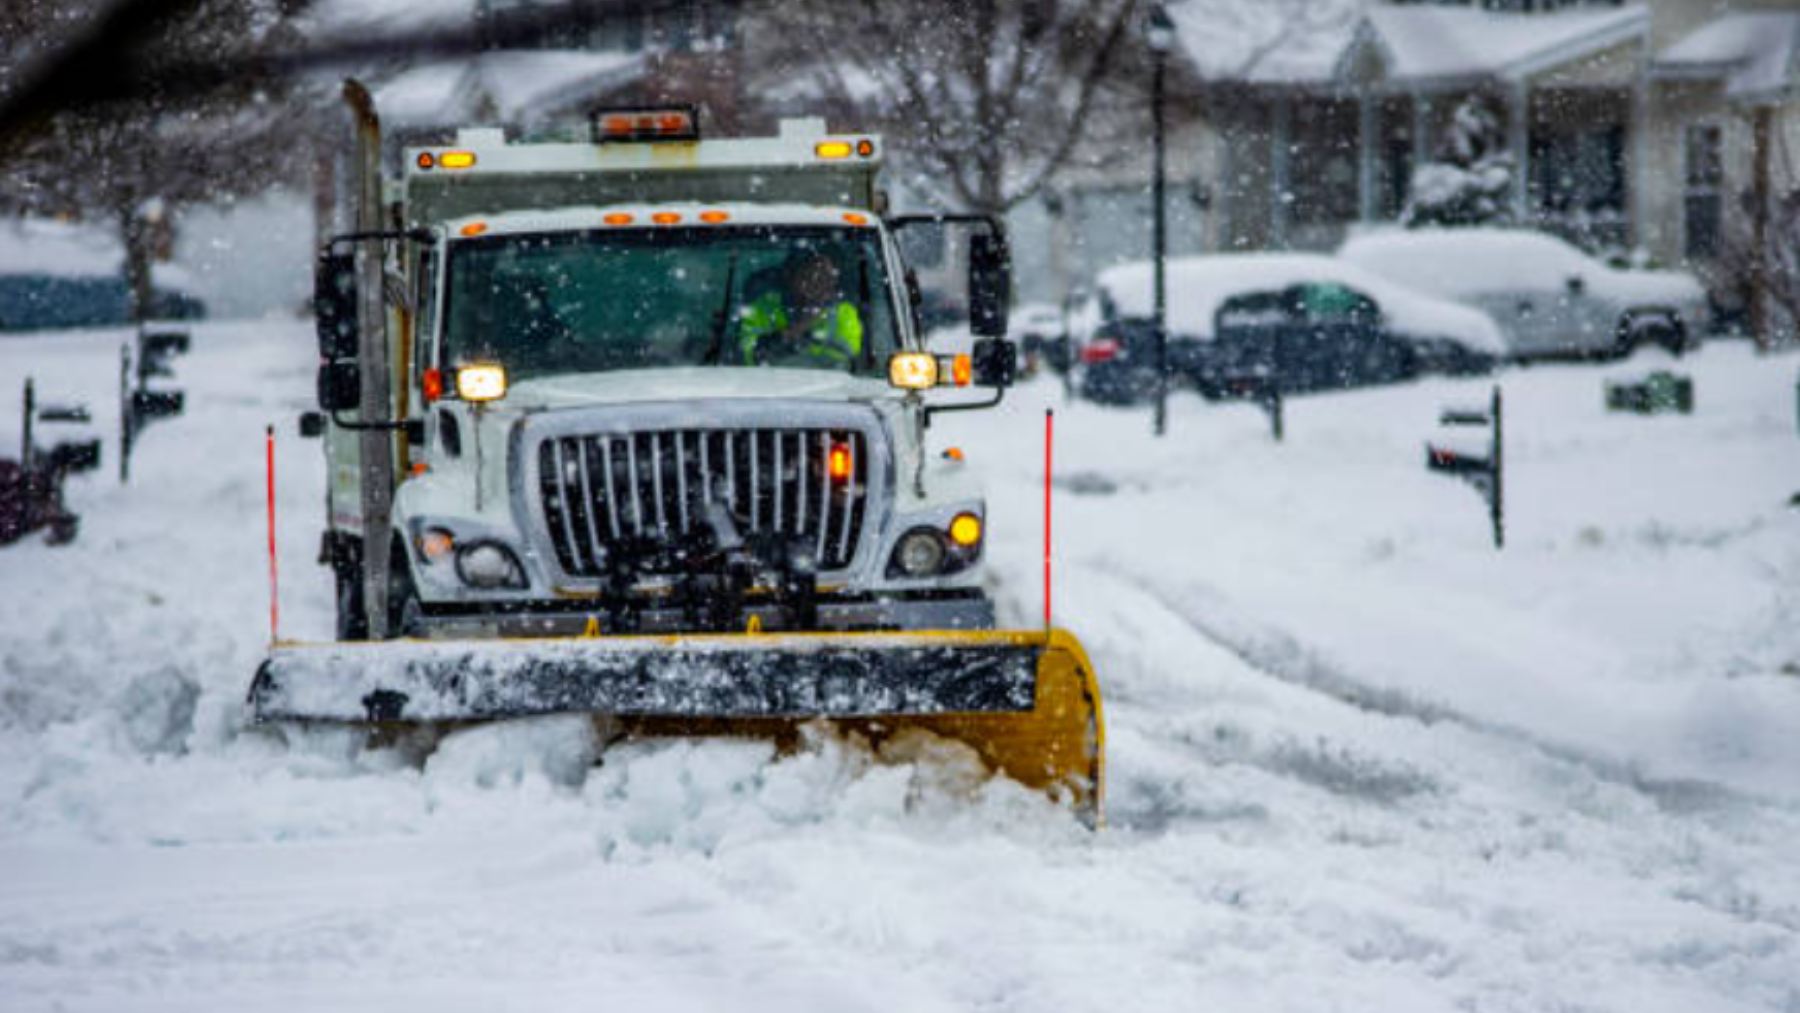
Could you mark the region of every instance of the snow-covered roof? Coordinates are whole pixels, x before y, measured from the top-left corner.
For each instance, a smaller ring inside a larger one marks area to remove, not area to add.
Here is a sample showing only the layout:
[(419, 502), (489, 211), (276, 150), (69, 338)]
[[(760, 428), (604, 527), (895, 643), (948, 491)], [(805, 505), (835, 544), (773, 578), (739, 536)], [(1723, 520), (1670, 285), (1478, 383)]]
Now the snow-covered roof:
[[(107, 278), (121, 276), (125, 253), (116, 233), (104, 227), (36, 218), (0, 221), (0, 276), (29, 275), (65, 278)], [(152, 268), (153, 284), (168, 289), (192, 291), (194, 278), (185, 269), (170, 263), (153, 263)]]
[[(1451, 338), (1473, 348), (1494, 352), (1505, 351), (1505, 341), (1491, 319), (1475, 309), (1401, 285), (1335, 256), (1302, 253), (1214, 254), (1171, 259), (1167, 263), (1167, 317), (1171, 332), (1203, 340), (1211, 339), (1216, 311), (1228, 298), (1248, 292), (1278, 290), (1300, 283), (1336, 283), (1358, 290), (1376, 300), (1388, 325), (1397, 332), (1420, 338)], [(1148, 318), (1152, 315), (1153, 263), (1141, 260), (1101, 271), (1096, 284), (1112, 300), (1121, 318)]]
[(1328, 77), (1335, 60), (1352, 37), (1362, 0), (1321, 0), (1307, 11), (1304, 22), (1295, 23), (1290, 5), (1265, 3), (1221, 2), (1217, 0), (1186, 0), (1166, 6), (1181, 52), (1203, 79), (1264, 81), (1319, 80)]
[(1693, 275), (1678, 271), (1618, 270), (1596, 260), (1561, 238), (1531, 229), (1485, 228), (1451, 228), (1409, 229), (1387, 228), (1354, 235), (1338, 251), (1339, 258), (1390, 279), (1403, 279), (1417, 290), (1456, 300), (1520, 292), (1561, 292), (1571, 277), (1581, 277), (1592, 292), (1600, 298), (1684, 305), (1703, 300), (1705, 291)]
[[(1234, 77), (1252, 84), (1324, 85), (1347, 80), (1354, 71), (1356, 54), (1368, 47), (1381, 56), (1383, 80), (1422, 86), (1462, 83), (1485, 78), (1516, 80), (1584, 58), (1644, 34), (1649, 28), (1649, 12), (1641, 2), (1614, 8), (1576, 8), (1551, 12), (1519, 13), (1439, 5), (1372, 6), (1355, 19), (1319, 18), (1308, 27), (1288, 30), (1246, 27), (1247, 17), (1228, 21), (1234, 31), (1220, 34), (1210, 5), (1193, 3), (1170, 9), (1186, 54), (1208, 78)], [(1233, 69), (1259, 46), (1267, 50), (1246, 69)], [(1282, 13), (1275, 5), (1246, 5), (1272, 18)]]
[(1611, 9), (1580, 8), (1547, 13), (1507, 13), (1467, 7), (1419, 6), (1372, 8), (1364, 22), (1386, 59), (1388, 77), (1416, 81), (1481, 77), (1519, 79), (1571, 61), (1581, 59), (1642, 34), (1649, 28), (1649, 11), (1639, 3)]
[(375, 89), (376, 108), (386, 125), (420, 127), (463, 125), (491, 115), (504, 123), (528, 121), (577, 101), (631, 84), (646, 72), (642, 53), (565, 50), (521, 50), (484, 53), (474, 57), (428, 63), (405, 71)]
[(1716, 17), (1658, 54), (1654, 68), (1657, 76), (1672, 78), (1724, 78), (1728, 97), (1744, 100), (1777, 98), (1794, 86), (1800, 54), (1800, 12), (1789, 11), (1731, 13)]
[(466, 26), (475, 18), (476, 0), (319, 0), (307, 14), (312, 34), (324, 37), (352, 37), (371, 32), (403, 32)]

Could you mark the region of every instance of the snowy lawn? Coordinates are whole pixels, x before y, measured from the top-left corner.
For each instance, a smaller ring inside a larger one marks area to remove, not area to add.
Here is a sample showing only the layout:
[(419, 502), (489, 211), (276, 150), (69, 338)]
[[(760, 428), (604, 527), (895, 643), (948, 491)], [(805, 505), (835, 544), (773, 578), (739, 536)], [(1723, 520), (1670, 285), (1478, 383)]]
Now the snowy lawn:
[[(1601, 379), (1670, 364), (1657, 353), (1605, 368), (1565, 366), (1503, 372), (1508, 408), (1509, 547), (1493, 551), (1475, 492), (1422, 466), (1439, 406), (1484, 399), (1486, 382), (1443, 381), (1289, 401), (1287, 443), (1274, 445), (1254, 409), (1176, 398), (1168, 439), (1151, 441), (1146, 414), (1066, 404), (1051, 381), (1016, 391), (998, 414), (940, 418), (933, 433), (991, 475), (994, 590), (1012, 621), (1036, 617), (1042, 408), (1059, 406), (1057, 613), (1089, 645), (1107, 694), (1110, 827), (1091, 836), (1043, 801), (1001, 782), (964, 801), (936, 789), (930, 771), (878, 767), (838, 746), (782, 760), (740, 743), (645, 744), (613, 752), (596, 768), (585, 723), (556, 720), (464, 732), (419, 766), (323, 735), (288, 742), (242, 729), (241, 698), (266, 636), (261, 427), (279, 424), (284, 633), (315, 638), (330, 631), (330, 585), (315, 564), (323, 464), (290, 421), (310, 397), (312, 344), (303, 325), (255, 322), (204, 325), (178, 369), (190, 412), (147, 432), (122, 489), (110, 439), (102, 469), (70, 485), (84, 527), (77, 545), (51, 550), (35, 538), (0, 551), (0, 868), (0, 1009), (716, 1009), (1795, 1010), (1800, 997), (1800, 633), (1787, 615), (1800, 574), (1792, 357), (1762, 359), (1723, 343), (1674, 366), (1695, 376), (1699, 406), (1693, 417), (1607, 416)], [(18, 376), (30, 371), (46, 397), (85, 396), (111, 434), (119, 331), (0, 339), (0, 448), (16, 440)]]

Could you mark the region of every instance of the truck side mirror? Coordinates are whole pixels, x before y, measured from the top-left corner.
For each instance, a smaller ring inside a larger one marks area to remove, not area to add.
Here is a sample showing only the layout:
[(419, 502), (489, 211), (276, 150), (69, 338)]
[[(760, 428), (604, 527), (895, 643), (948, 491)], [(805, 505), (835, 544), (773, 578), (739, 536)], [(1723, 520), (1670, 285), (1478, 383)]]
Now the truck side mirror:
[(969, 310), (971, 332), (978, 338), (1003, 338), (1007, 331), (1007, 319), (1010, 300), (1010, 259), (1005, 238), (996, 230), (970, 236)]
[(310, 439), (322, 437), (325, 432), (325, 417), (320, 411), (305, 411), (299, 416), (298, 425), (298, 432), (300, 437)]
[(320, 357), (327, 360), (354, 358), (358, 352), (359, 336), (358, 332), (355, 257), (353, 252), (324, 252), (318, 259), (315, 272), (314, 309)]
[(324, 363), (320, 366), (317, 377), (317, 397), (320, 408), (327, 413), (353, 409), (359, 407), (361, 396), (361, 371), (355, 360), (339, 360)]
[(1007, 388), (1015, 382), (1018, 365), (1018, 348), (1012, 341), (1002, 338), (982, 338), (974, 343), (971, 356), (972, 380), (975, 385), (988, 387)]

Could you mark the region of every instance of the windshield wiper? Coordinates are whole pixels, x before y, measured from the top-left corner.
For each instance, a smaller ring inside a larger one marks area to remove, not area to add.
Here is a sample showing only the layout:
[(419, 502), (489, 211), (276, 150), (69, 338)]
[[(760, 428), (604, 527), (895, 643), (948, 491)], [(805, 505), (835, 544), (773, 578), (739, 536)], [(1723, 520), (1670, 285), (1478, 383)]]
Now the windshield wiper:
[(714, 321), (714, 331), (711, 345), (703, 361), (703, 365), (718, 365), (723, 352), (723, 342), (734, 304), (733, 295), (736, 268), (738, 263), (738, 253), (734, 252), (729, 259), (727, 274), (725, 280), (725, 295)]

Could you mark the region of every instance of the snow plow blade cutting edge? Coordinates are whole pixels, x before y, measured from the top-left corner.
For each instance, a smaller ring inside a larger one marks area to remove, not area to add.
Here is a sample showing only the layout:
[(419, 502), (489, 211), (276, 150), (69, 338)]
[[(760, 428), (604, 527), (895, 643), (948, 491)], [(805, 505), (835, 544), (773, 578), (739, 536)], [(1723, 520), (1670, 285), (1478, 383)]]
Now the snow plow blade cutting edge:
[(914, 728), (972, 747), (987, 768), (1069, 804), (1089, 824), (1098, 826), (1103, 796), (1104, 728), (1098, 683), (1080, 642), (1064, 630), (1042, 631), (924, 631), (881, 633), (800, 633), (465, 640), (430, 640), (276, 645), (257, 672), (248, 695), (252, 718), (259, 723), (321, 723), (362, 726), (380, 734), (558, 713), (589, 713), (608, 721), (609, 731), (635, 737), (751, 737), (794, 748), (803, 725), (821, 720), (876, 747)]

